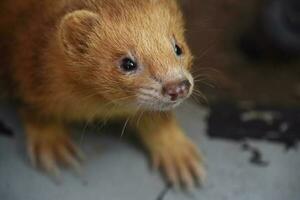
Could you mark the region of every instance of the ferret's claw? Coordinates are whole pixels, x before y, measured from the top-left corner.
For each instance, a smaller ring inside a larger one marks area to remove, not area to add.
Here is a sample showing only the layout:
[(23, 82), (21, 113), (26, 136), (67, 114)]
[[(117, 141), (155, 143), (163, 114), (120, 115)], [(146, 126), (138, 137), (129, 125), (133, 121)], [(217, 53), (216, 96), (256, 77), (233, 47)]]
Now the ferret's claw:
[(75, 173), (79, 175), (80, 175), (82, 171), (81, 166), (80, 160), (77, 159), (80, 159), (79, 155), (78, 155), (76, 147), (73, 145), (71, 146), (68, 147), (70, 148), (60, 147), (57, 151), (57, 152), (60, 162), (65, 165), (63, 166), (69, 167), (73, 169), (74, 169)]
[(204, 182), (205, 178), (205, 171), (202, 165), (202, 157), (191, 142), (187, 140), (179, 145), (165, 146), (167, 147), (161, 147), (159, 152), (155, 152), (152, 156), (153, 160), (156, 164), (161, 169), (167, 180), (174, 188), (179, 187), (179, 185), (188, 190), (192, 190), (195, 186), (200, 185)]
[(37, 168), (37, 160), (36, 149), (35, 145), (31, 142), (28, 142), (27, 147), (27, 151), (31, 165), (35, 168)]
[(41, 149), (41, 154), (39, 154), (39, 158), (38, 158), (41, 169), (43, 170), (53, 178), (56, 183), (60, 183), (61, 182), (61, 178), (60, 171), (57, 165), (57, 160), (56, 162), (55, 157), (54, 152), (53, 152), (49, 149), (46, 146), (44, 150)]
[(84, 153), (81, 151), (79, 147), (74, 144), (74, 143), (69, 140), (68, 139), (66, 146), (67, 144), (68, 149), (69, 149), (71, 154), (75, 155), (78, 160), (78, 161), (83, 162), (85, 159)]
[(57, 183), (61, 182), (61, 178), (60, 171), (58, 166), (61, 165), (75, 170), (76, 174), (80, 175), (82, 171), (81, 168), (81, 162), (83, 158), (82, 154), (77, 148), (70, 140), (68, 136), (64, 135), (61, 135), (54, 140), (45, 138), (36, 138), (36, 140), (31, 140), (28, 144), (28, 152), (31, 163), (34, 167), (38, 168), (45, 172), (53, 178)]
[(176, 166), (172, 159), (170, 159), (168, 155), (162, 155), (160, 160), (161, 168), (166, 177), (167, 181), (175, 188), (179, 188), (180, 182), (179, 177), (177, 175), (177, 171)]

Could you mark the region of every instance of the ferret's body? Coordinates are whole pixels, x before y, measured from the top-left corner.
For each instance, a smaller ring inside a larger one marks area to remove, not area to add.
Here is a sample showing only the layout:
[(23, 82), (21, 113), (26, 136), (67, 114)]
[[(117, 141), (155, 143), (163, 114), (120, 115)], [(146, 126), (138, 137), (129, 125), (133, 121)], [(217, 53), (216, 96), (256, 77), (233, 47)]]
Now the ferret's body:
[(155, 165), (162, 167), (170, 181), (174, 183), (182, 182), (186, 184), (194, 183), (192, 176), (203, 177), (203, 171), (196, 161), (197, 154), (192, 144), (184, 137), (173, 116), (169, 110), (182, 102), (191, 93), (193, 80), (189, 72), (192, 57), (185, 42), (182, 15), (175, 0), (36, 0), (5, 0), (0, 3), (2, 12), (0, 18), (0, 34), (1, 54), (6, 57), (0, 63), (0, 75), (10, 87), (11, 94), (22, 101), (21, 110), (27, 135), (29, 155), (33, 164), (39, 165), (48, 172), (57, 173), (56, 162), (63, 163), (77, 167), (76, 157), (80, 155), (67, 136), (66, 123), (76, 121), (90, 121), (107, 119), (128, 118), (134, 119), (129, 123), (138, 130), (140, 138), (148, 149)]

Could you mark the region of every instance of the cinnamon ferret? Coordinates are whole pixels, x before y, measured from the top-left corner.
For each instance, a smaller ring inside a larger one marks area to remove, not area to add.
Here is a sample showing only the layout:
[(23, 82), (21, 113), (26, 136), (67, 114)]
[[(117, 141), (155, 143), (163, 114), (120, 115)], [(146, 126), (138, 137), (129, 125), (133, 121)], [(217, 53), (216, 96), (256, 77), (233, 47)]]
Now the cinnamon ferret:
[(1, 73), (9, 83), (12, 95), (22, 102), (20, 109), (27, 137), (28, 154), (33, 165), (39, 167), (48, 173), (56, 175), (60, 172), (58, 167), (61, 163), (76, 168), (80, 165), (81, 153), (70, 139), (67, 126), (70, 122), (115, 119), (131, 119), (127, 122), (137, 130), (138, 135), (150, 155), (154, 167), (162, 170), (169, 182), (175, 185), (180, 184), (191, 187), (204, 178), (205, 174), (201, 162), (201, 157), (193, 143), (184, 135), (171, 110), (190, 96), (193, 90), (194, 82), (190, 72), (192, 61), (192, 56), (184, 37), (184, 20), (180, 9), (176, 0), (9, 0), (2, 0), (0, 21), (1, 39), (1, 51), (5, 58), (0, 67)]

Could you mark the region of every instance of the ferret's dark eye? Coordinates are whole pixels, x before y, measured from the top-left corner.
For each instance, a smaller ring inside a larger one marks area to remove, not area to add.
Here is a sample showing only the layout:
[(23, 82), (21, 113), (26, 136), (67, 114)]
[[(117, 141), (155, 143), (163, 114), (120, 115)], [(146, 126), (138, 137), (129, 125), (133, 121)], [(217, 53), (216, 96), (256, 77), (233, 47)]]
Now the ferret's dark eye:
[(176, 44), (175, 43), (175, 47), (173, 48), (175, 48), (175, 52), (177, 56), (181, 56), (183, 53), (182, 49)]
[(137, 63), (130, 58), (126, 58), (122, 59), (120, 66), (122, 70), (126, 72), (130, 72), (135, 71), (138, 67)]

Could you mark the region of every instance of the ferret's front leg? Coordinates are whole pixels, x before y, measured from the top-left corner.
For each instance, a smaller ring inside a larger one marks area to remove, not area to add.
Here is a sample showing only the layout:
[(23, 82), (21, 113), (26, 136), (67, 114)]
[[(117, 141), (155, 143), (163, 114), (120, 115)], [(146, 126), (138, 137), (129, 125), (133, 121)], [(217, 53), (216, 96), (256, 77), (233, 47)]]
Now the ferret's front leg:
[(62, 165), (73, 168), (79, 172), (80, 166), (79, 160), (82, 159), (82, 154), (73, 143), (69, 137), (66, 127), (62, 124), (56, 122), (44, 120), (38, 120), (29, 113), (23, 112), (22, 115), (25, 130), (27, 138), (27, 148), (29, 157), (32, 165), (39, 168), (55, 178), (59, 178), (59, 172), (58, 165)]
[(181, 184), (186, 187), (190, 188), (197, 184), (205, 178), (205, 172), (201, 162), (202, 162), (202, 158), (195, 145), (184, 135), (172, 113), (157, 113), (153, 114), (145, 114), (140, 120), (136, 120), (136, 125), (138, 129), (138, 133), (142, 141), (145, 145), (151, 156), (154, 168), (160, 168), (170, 183), (175, 186)]

